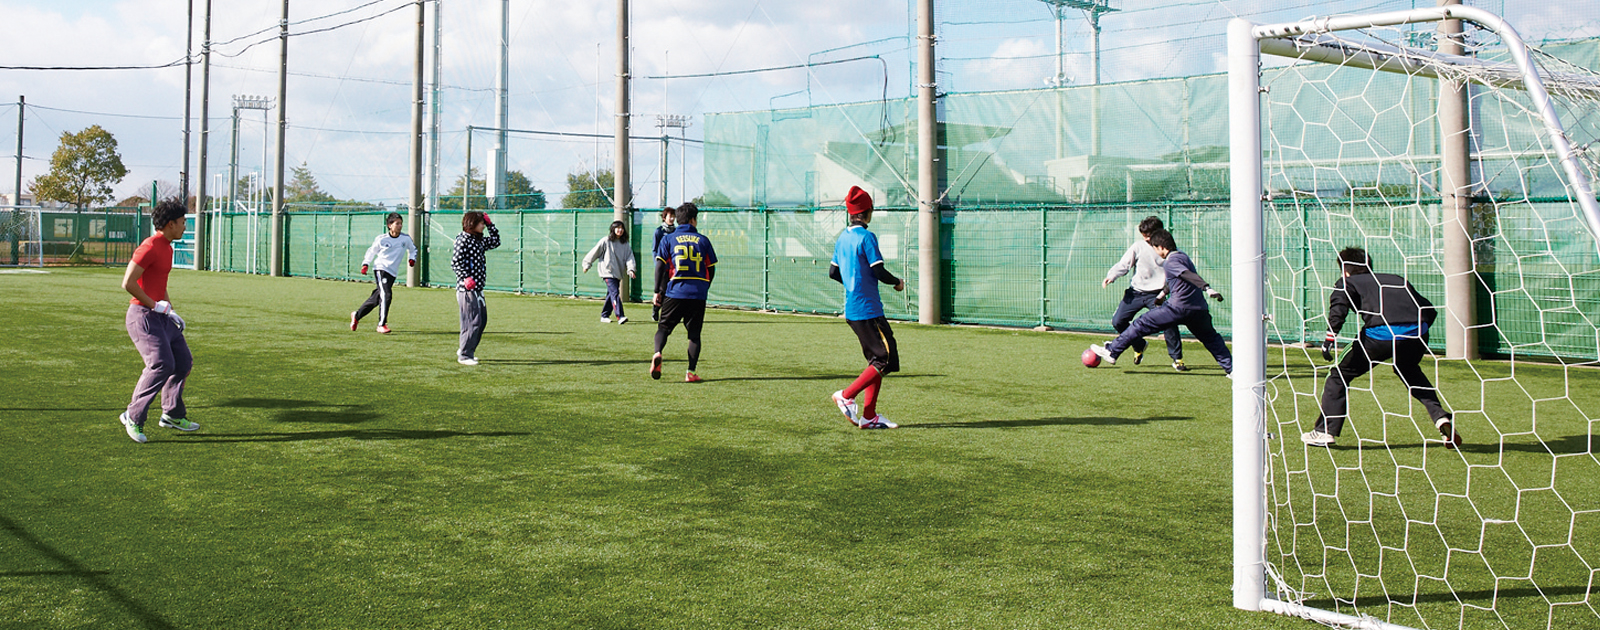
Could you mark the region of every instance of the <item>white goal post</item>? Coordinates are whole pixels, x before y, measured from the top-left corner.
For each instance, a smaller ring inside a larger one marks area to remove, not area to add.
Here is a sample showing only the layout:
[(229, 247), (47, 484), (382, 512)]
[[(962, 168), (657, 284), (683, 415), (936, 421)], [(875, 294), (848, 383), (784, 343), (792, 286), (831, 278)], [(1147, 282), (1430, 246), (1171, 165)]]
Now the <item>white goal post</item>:
[[(1600, 243), (1600, 208), (1589, 180), (1590, 173), (1569, 141), (1536, 62), (1516, 31), (1502, 19), (1484, 10), (1461, 6), (1446, 6), (1368, 15), (1319, 18), (1289, 24), (1261, 25), (1236, 18), (1228, 28), (1231, 185), (1232, 323), (1234, 366), (1232, 389), (1233, 447), (1233, 605), (1240, 609), (1292, 615), (1332, 625), (1365, 628), (1406, 628), (1371, 616), (1330, 611), (1273, 596), (1269, 588), (1268, 533), (1269, 440), (1296, 440), (1296, 435), (1276, 435), (1268, 416), (1268, 254), (1264, 201), (1270, 194), (1264, 185), (1262, 86), (1262, 53), (1384, 72), (1439, 78), (1433, 67), (1460, 67), (1471, 71), (1464, 75), (1485, 85), (1525, 90), (1534, 116), (1543, 118), (1545, 148), (1566, 178), (1564, 183), (1591, 235)], [(1342, 31), (1462, 19), (1499, 36), (1512, 61), (1501, 63), (1398, 46), (1352, 46), (1321, 36)], [(1576, 75), (1562, 90), (1596, 90), (1600, 82)]]
[(43, 267), (43, 258), (41, 208), (34, 206), (0, 206), (0, 267)]

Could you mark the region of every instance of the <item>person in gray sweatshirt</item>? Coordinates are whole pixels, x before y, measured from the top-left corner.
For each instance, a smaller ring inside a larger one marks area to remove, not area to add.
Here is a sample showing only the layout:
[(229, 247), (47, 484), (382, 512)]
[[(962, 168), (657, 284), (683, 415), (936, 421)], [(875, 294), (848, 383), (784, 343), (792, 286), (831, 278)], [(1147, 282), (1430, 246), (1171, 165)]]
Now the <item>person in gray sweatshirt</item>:
[[(1131, 245), (1117, 264), (1111, 268), (1103, 282), (1103, 288), (1107, 287), (1120, 277), (1132, 271), (1130, 286), (1126, 289), (1113, 317), (1112, 326), (1119, 335), (1128, 328), (1141, 309), (1155, 309), (1159, 303), (1155, 299), (1162, 293), (1166, 283), (1163, 260), (1149, 244), (1150, 235), (1165, 228), (1160, 218), (1149, 215), (1138, 226), (1140, 238)], [(1174, 369), (1181, 372), (1190, 370), (1184, 363), (1180, 334), (1175, 325), (1163, 331), (1168, 353), (1173, 362)], [(1147, 344), (1143, 338), (1134, 339), (1135, 364), (1141, 363)]]
[(609, 324), (614, 310), (619, 325), (626, 322), (620, 290), (620, 278), (624, 272), (628, 278), (636, 278), (636, 264), (632, 249), (628, 242), (627, 225), (622, 221), (613, 221), (607, 236), (601, 239), (583, 259), (583, 270), (586, 274), (597, 260), (599, 264), (598, 274), (605, 281), (607, 293), (601, 314), (601, 321)]

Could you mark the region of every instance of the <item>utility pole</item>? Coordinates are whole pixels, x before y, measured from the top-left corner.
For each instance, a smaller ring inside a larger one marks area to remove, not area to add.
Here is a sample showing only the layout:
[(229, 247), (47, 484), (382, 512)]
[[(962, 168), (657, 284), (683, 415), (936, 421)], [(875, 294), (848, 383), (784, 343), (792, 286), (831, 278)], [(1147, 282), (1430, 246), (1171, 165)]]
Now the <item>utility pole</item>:
[[(1443, 271), (1445, 276), (1446, 328), (1446, 359), (1475, 359), (1479, 356), (1475, 331), (1477, 278), (1473, 259), (1470, 149), (1468, 86), (1465, 82), (1441, 78), (1438, 111), (1441, 138)], [(1463, 55), (1463, 28), (1461, 20), (1442, 20), (1437, 25), (1439, 53), (1447, 55)], [(1460, 5), (1460, 0), (1438, 0), (1438, 6)]]
[[(630, 29), (629, 0), (618, 0), (617, 31), (618, 47), (615, 145), (616, 149), (616, 163), (614, 169), (614, 220), (630, 223), (632, 206), (631, 185), (631, 158), (629, 141), (631, 108), (630, 97)], [(628, 278), (620, 278), (620, 294), (627, 295), (630, 291)], [(598, 171), (595, 178), (598, 184)]]
[(284, 145), (286, 126), (286, 86), (288, 46), (289, 0), (283, 0), (282, 15), (280, 22), (280, 66), (277, 102), (278, 121), (273, 203), (270, 228), (269, 276), (284, 276), (283, 261), (283, 225), (285, 152)]
[(919, 296), (918, 321), (922, 324), (935, 325), (941, 323), (941, 291), (940, 266), (942, 262), (940, 181), (939, 176), (937, 101), (938, 97), (935, 61), (936, 40), (934, 14), (934, 0), (918, 0), (918, 81), (917, 85), (918, 139)]
[(499, 70), (497, 77), (497, 87), (496, 130), (494, 151), (491, 163), (491, 172), (487, 175), (488, 195), (494, 198), (490, 206), (497, 209), (505, 208), (504, 198), (505, 192), (507, 161), (507, 149), (509, 62), (509, 0), (501, 0), (501, 24)]
[(211, 0), (206, 0), (204, 22), (202, 89), (201, 124), (199, 155), (199, 179), (195, 221), (195, 264), (197, 270), (207, 270), (207, 234), (206, 205), (208, 174), (207, 167), (209, 132), (209, 82), (211, 31)]
[(186, 51), (185, 64), (185, 94), (182, 168), (180, 174), (180, 202), (186, 206), (189, 194), (190, 158), (191, 141), (192, 73), (193, 65), (192, 61), (193, 21), (193, 0), (188, 0), (187, 7)]
[[(409, 224), (410, 234), (419, 235), (422, 218), (421, 207), (423, 203), (422, 190), (423, 147), (424, 89), (424, 61), (426, 32), (425, 21), (426, 9), (424, 0), (416, 0), (416, 30), (412, 120)], [(420, 275), (416, 266), (407, 266), (407, 287), (420, 287)]]

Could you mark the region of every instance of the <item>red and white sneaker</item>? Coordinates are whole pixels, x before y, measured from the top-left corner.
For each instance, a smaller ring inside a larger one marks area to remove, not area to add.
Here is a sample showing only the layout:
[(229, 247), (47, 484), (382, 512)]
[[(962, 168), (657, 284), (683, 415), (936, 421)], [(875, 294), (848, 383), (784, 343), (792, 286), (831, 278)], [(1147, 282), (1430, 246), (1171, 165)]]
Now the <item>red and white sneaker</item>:
[(685, 381), (687, 383), (697, 383), (702, 382), (703, 379), (693, 372), (686, 372)]
[(659, 353), (655, 353), (651, 361), (650, 375), (652, 379), (658, 380), (661, 378), (662, 362), (662, 355)]
[(844, 396), (842, 390), (833, 393), (831, 398), (847, 420), (853, 425), (859, 426), (858, 418), (859, 416), (859, 410), (854, 400)]
[(356, 316), (356, 312), (352, 312), (350, 318), (350, 331), (356, 331), (358, 327), (359, 322)]
[(859, 425), (859, 429), (897, 429), (899, 425), (890, 421), (880, 414), (869, 420)]
[(380, 325), (376, 328), (376, 332), (383, 334), (389, 334), (392, 330), (386, 325)]

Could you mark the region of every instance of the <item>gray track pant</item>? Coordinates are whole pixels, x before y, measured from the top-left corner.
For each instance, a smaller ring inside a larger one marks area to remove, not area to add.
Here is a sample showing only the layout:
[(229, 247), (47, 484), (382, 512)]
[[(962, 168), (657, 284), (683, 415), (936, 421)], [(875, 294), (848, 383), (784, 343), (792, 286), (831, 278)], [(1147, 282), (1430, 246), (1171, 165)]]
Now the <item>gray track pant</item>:
[(458, 291), (457, 296), (460, 313), (460, 333), (458, 358), (475, 358), (475, 352), (487, 323), (487, 310), (482, 291)]
[(183, 398), (183, 390), (192, 366), (192, 356), (182, 333), (172, 319), (164, 314), (158, 314), (139, 304), (130, 304), (125, 320), (128, 333), (145, 364), (145, 368), (137, 384), (127, 411), (128, 417), (135, 423), (142, 426), (146, 422), (148, 409), (159, 393), (164, 413), (174, 418), (186, 418), (186, 408)]

